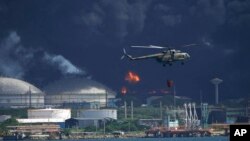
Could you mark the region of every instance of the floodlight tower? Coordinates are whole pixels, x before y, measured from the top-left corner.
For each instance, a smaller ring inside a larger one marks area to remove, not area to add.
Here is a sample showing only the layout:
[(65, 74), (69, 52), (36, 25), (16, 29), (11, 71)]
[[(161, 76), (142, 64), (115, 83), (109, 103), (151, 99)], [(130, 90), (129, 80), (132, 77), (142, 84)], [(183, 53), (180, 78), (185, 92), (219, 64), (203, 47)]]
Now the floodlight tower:
[(211, 83), (215, 85), (215, 104), (218, 104), (219, 102), (219, 98), (218, 85), (224, 81), (218, 78), (215, 78), (211, 80)]

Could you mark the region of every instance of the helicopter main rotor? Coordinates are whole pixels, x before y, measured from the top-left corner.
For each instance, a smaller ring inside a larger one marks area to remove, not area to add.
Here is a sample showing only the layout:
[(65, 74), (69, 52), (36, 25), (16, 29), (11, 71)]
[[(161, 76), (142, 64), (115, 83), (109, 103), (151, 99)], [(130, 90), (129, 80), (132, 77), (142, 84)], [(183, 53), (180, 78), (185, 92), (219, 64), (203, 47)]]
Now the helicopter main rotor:
[[(130, 46), (133, 48), (145, 48), (158, 49), (165, 49), (172, 50), (170, 49), (174, 47), (169, 46), (167, 47), (152, 45), (148, 45), (146, 46)], [(190, 44), (179, 46), (182, 47), (187, 47), (192, 46), (196, 46), (197, 44), (192, 43), (194, 44)]]

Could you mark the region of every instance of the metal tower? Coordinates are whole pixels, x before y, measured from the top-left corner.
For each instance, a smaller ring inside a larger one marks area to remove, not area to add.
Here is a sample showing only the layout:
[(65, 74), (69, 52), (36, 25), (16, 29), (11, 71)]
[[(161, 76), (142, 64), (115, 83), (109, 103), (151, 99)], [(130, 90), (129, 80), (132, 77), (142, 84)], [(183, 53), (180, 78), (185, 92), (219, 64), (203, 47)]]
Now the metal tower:
[(215, 78), (211, 80), (211, 83), (215, 85), (215, 104), (218, 104), (219, 102), (219, 93), (218, 90), (219, 92), (218, 88), (219, 90), (218, 85), (224, 81), (218, 78)]
[(205, 127), (207, 127), (208, 117), (209, 113), (208, 108), (208, 103), (202, 103), (201, 106), (201, 112), (202, 116), (201, 114), (202, 120), (202, 125), (203, 129)]
[(195, 129), (199, 127), (200, 125), (200, 120), (198, 118), (196, 110), (195, 103), (190, 103), (186, 104), (185, 102), (184, 106), (185, 110), (185, 128), (188, 129)]

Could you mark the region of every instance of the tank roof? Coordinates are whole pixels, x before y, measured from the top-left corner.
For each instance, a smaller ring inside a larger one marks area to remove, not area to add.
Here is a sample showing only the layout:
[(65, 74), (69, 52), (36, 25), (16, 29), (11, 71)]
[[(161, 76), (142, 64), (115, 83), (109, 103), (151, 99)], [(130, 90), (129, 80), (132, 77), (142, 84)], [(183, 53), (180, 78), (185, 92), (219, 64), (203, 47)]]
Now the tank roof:
[(44, 88), (45, 92), (50, 95), (53, 94), (105, 94), (106, 92), (107, 91), (109, 95), (111, 94), (115, 95), (115, 92), (105, 86), (104, 85), (93, 80), (88, 79), (84, 78), (68, 77), (69, 78), (65, 78), (61, 79), (49, 84), (49, 85)]
[(29, 83), (22, 80), (16, 79), (14, 78), (0, 77), (0, 94), (28, 94), (30, 90), (31, 94), (42, 94), (43, 92), (39, 89), (33, 85)]

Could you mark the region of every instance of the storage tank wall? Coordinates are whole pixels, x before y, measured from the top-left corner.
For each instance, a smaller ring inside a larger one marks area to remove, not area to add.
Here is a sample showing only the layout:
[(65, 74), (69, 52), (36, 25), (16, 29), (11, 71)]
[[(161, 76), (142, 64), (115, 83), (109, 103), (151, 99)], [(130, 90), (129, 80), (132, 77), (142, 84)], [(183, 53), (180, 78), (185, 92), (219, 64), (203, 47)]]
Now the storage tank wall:
[[(20, 107), (29, 107), (30, 105), (30, 95), (15, 94), (17, 95), (11, 94), (13, 95), (0, 95), (0, 107), (15, 107), (13, 106)], [(31, 107), (37, 108), (41, 107), (40, 108), (44, 106), (44, 96), (41, 94), (35, 94), (31, 96)]]
[(39, 109), (37, 110), (28, 110), (28, 118), (37, 118), (35, 119), (40, 118), (56, 118), (67, 119), (71, 118), (71, 110), (69, 109), (43, 109), (39, 110)]
[(99, 119), (108, 118), (117, 119), (117, 110), (113, 109), (106, 109), (104, 110), (86, 110), (80, 111), (80, 117), (83, 118), (101, 118)]

